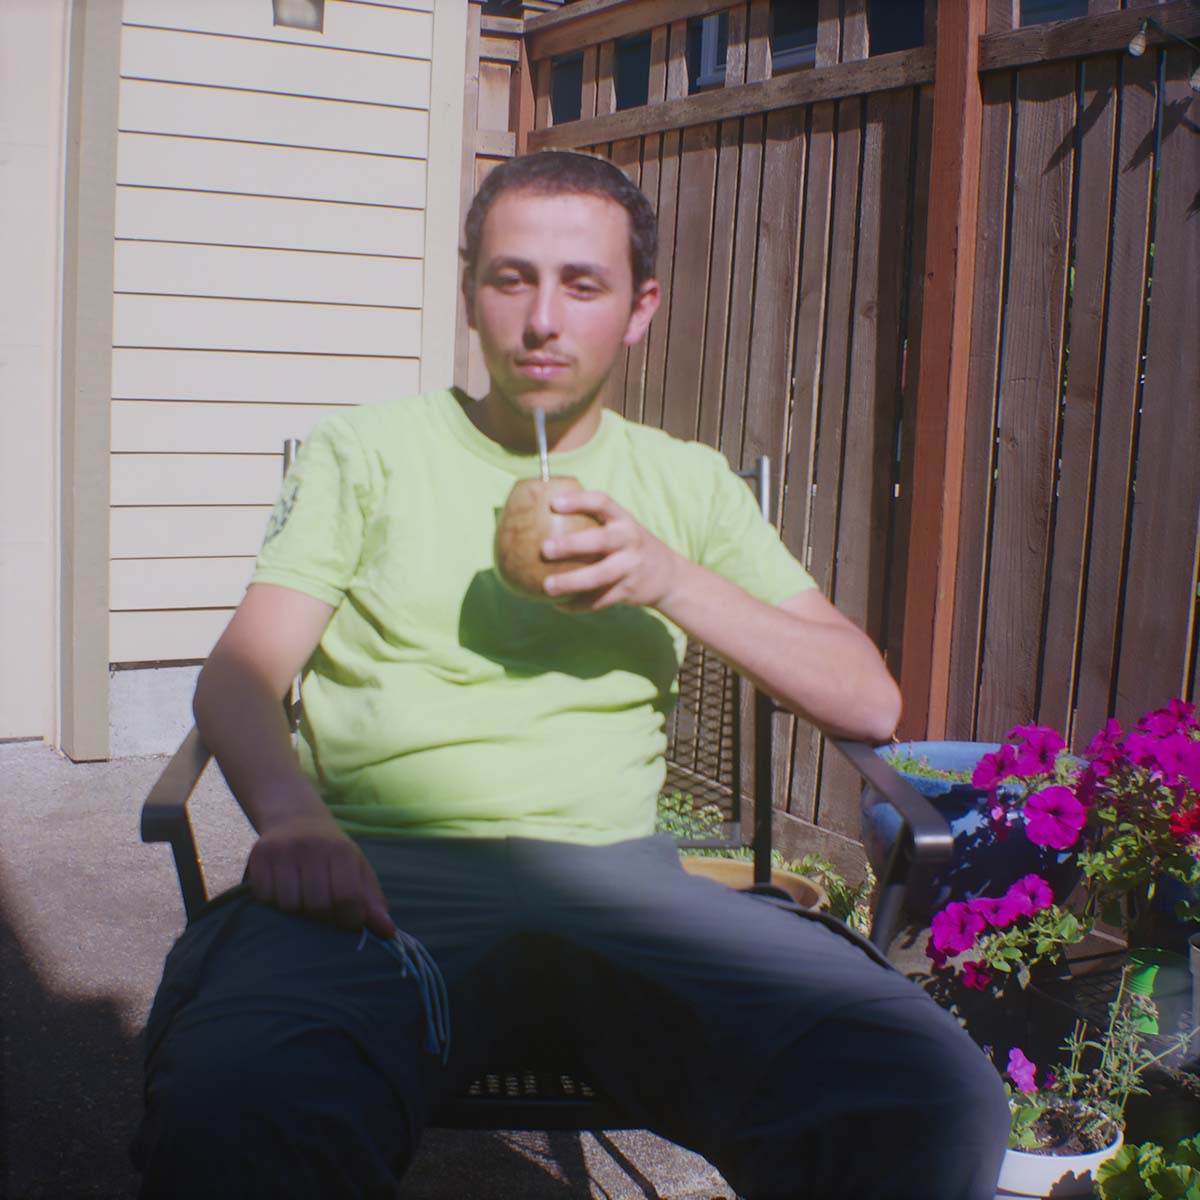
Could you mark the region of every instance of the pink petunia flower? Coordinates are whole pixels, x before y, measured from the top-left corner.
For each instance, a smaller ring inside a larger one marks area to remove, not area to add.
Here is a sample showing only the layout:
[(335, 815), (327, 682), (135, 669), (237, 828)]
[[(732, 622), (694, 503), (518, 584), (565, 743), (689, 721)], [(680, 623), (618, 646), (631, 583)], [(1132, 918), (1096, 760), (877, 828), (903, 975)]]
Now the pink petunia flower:
[(1005, 895), (1005, 899), (1011, 902), (1020, 915), (1032, 915), (1053, 905), (1053, 893), (1049, 884), (1039, 876), (1031, 873), (1011, 885)]
[(1167, 705), (1142, 717), (1137, 726), (1140, 731), (1162, 737), (1178, 732), (1184, 732), (1198, 727), (1196, 705), (1177, 698), (1169, 701)]
[(1027, 1094), (1037, 1090), (1035, 1081), (1037, 1066), (1018, 1048), (1011, 1048), (1009, 1054), (1007, 1069), (1007, 1074), (1020, 1091)]
[(1124, 743), (1124, 753), (1128, 760), (1136, 766), (1152, 773), (1161, 772), (1162, 766), (1159, 757), (1160, 740), (1150, 735), (1136, 732), (1128, 735)]
[(1156, 757), (1165, 775), (1171, 780), (1184, 780), (1192, 790), (1200, 792), (1200, 741), (1194, 741), (1184, 733), (1173, 733), (1161, 739), (1157, 744)]
[(993, 790), (1000, 781), (1014, 774), (1017, 758), (1016, 749), (1011, 745), (1006, 743), (1001, 745), (997, 751), (983, 755), (974, 769), (972, 776), (972, 785), (978, 788)]
[(1086, 748), (1085, 753), (1090, 757), (1098, 759), (1108, 765), (1120, 758), (1123, 733), (1120, 723), (1115, 719), (1110, 718), (1100, 732), (1096, 734)]
[(1078, 841), (1080, 831), (1086, 822), (1087, 811), (1068, 787), (1056, 785), (1047, 788), (1029, 798), (1025, 803), (1026, 835), (1032, 843), (1057, 849), (1066, 849)]
[(973, 912), (980, 914), (990, 926), (997, 928), (1005, 928), (1012, 924), (1021, 914), (1020, 907), (1008, 897), (978, 897), (967, 902), (968, 908)]
[(967, 904), (962, 902), (953, 902), (942, 911), (935, 915), (931, 923), (931, 939), (936, 948), (951, 955), (963, 952), (973, 946), (977, 935), (986, 928), (987, 922), (981, 914), (971, 911)]
[(925, 954), (931, 961), (934, 967), (939, 969), (945, 966), (948, 956), (946, 952), (938, 948), (934, 943), (934, 939), (931, 935), (925, 946)]
[(1058, 754), (1067, 746), (1064, 739), (1054, 730), (1044, 726), (1030, 725), (1015, 727), (1009, 734), (1009, 739), (1018, 738), (1022, 743), (1017, 752), (1016, 773), (1023, 776), (1053, 773)]
[(962, 981), (965, 987), (975, 990), (982, 991), (986, 990), (991, 980), (991, 973), (980, 961), (970, 960), (963, 963)]

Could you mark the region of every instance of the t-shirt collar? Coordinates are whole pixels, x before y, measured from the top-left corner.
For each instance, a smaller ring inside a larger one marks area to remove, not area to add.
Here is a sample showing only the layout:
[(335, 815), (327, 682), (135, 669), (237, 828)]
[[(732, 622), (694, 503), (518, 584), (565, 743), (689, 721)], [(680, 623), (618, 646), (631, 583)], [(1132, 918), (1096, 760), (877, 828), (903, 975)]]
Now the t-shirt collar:
[[(477, 403), (456, 388), (444, 391), (446, 402), (439, 406), (444, 413), (448, 429), (462, 446), (477, 457), (519, 478), (533, 477), (541, 474), (538, 454), (520, 454), (511, 451), (493, 440), (476, 427), (462, 406)], [(604, 447), (613, 435), (614, 414), (602, 408), (600, 422), (593, 436), (583, 445), (567, 451), (553, 451), (550, 455), (551, 472), (556, 475), (571, 474), (603, 452)]]

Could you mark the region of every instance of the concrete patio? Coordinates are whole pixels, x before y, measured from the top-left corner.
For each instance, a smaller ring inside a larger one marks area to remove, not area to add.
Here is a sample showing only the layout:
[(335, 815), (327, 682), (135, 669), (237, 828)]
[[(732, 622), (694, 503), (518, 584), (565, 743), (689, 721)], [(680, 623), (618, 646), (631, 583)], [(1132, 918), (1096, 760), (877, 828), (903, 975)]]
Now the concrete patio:
[[(73, 764), (40, 742), (0, 743), (0, 1200), (122, 1199), (136, 1194), (136, 1178), (125, 1153), (140, 1110), (139, 1037), (166, 953), (182, 926), (182, 907), (167, 847), (142, 845), (138, 833), (139, 804), (166, 760), (161, 757), (127, 758), (105, 763)], [(733, 1194), (707, 1162), (643, 1131), (604, 1135), (430, 1132), (403, 1187), (405, 1200), (565, 1200), (572, 1198), (707, 1200)], [(209, 771), (196, 797), (195, 822), (209, 880), (216, 889), (237, 881), (253, 835), (217, 772)]]

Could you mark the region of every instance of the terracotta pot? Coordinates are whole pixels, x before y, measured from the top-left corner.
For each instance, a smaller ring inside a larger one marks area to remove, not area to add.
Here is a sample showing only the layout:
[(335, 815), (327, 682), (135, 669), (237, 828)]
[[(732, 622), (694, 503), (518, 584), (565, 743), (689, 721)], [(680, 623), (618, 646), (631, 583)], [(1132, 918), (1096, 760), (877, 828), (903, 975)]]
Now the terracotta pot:
[(1090, 1154), (1038, 1154), (1012, 1149), (1006, 1151), (997, 1187), (997, 1198), (1008, 1197), (1051, 1197), (1092, 1196), (1095, 1185), (1095, 1173), (1102, 1163), (1115, 1156), (1123, 1144), (1123, 1131), (1110, 1146)]
[[(748, 860), (688, 855), (681, 855), (681, 862), (685, 870), (692, 874), (706, 877), (738, 890), (750, 888), (754, 882), (752, 862)], [(823, 889), (813, 880), (788, 871), (772, 869), (770, 883), (785, 892), (799, 905), (806, 908), (819, 909), (827, 906), (827, 896)]]

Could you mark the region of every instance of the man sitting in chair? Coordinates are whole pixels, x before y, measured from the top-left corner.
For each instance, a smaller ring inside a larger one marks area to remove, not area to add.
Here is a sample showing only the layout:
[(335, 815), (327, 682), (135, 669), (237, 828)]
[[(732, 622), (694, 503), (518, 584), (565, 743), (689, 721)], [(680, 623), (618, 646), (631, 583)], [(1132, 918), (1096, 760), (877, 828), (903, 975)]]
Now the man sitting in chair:
[[(213, 902), (172, 949), (147, 1029), (146, 1113), (135, 1149), (147, 1197), (392, 1197), (430, 1113), (488, 1066), (558, 1049), (646, 1127), (705, 1155), (744, 1198), (991, 1198), (1007, 1135), (1007, 1109), (997, 1073), (951, 1018), (905, 978), (829, 927), (683, 872), (673, 842), (652, 832), (664, 768), (664, 723), (686, 637), (700, 641), (791, 710), (836, 735), (884, 741), (898, 720), (899, 693), (873, 643), (814, 587), (718, 452), (627, 421), (601, 407), (601, 392), (624, 349), (641, 339), (659, 304), (653, 212), (645, 196), (605, 159), (545, 152), (504, 163), (488, 176), (467, 215), (463, 288), (491, 381), (481, 400), (450, 390), (339, 413), (313, 431), (283, 487), (248, 591), (202, 671), (194, 700), (198, 727), (257, 832), (244, 886)], [(515, 480), (539, 475), (534, 412), (543, 412), (552, 470), (584, 485), (554, 501), (558, 512), (590, 514), (589, 528), (545, 541), (543, 557), (564, 563), (532, 600), (499, 582), (492, 555), (496, 519)], [(301, 671), (303, 708), (297, 756), (280, 700)]]

